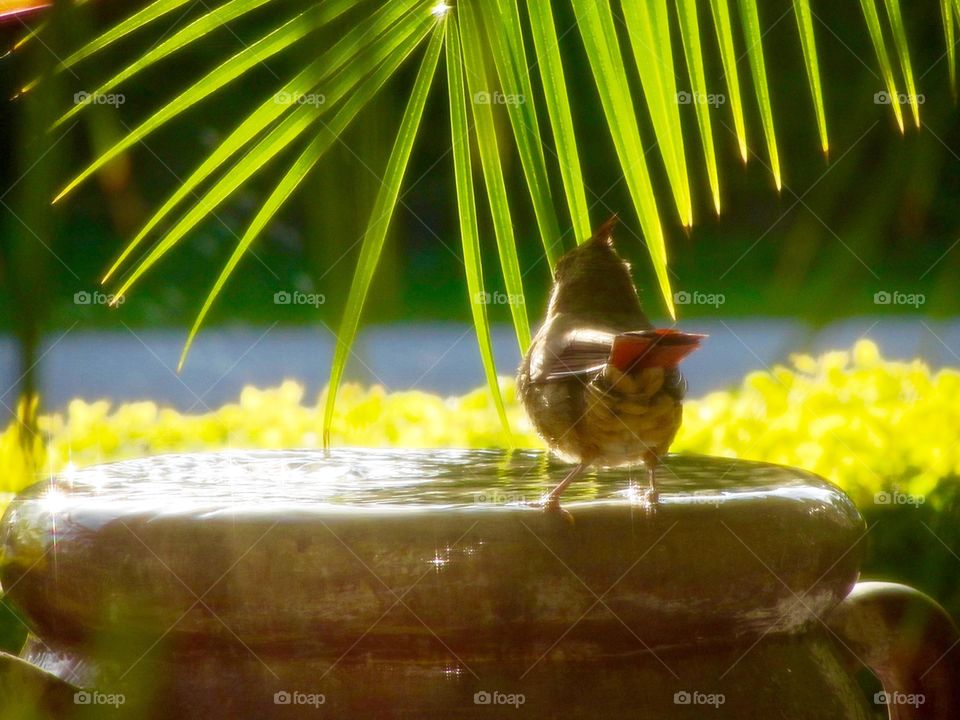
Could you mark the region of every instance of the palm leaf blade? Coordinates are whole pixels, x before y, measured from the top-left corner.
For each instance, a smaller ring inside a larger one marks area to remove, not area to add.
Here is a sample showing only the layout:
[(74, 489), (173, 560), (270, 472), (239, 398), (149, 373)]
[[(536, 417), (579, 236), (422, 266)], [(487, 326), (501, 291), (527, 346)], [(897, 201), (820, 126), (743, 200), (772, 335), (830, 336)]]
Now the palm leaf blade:
[(810, 0), (794, 0), (794, 8), (798, 26), (808, 79), (813, 99), (818, 129), (820, 135), (822, 150), (826, 155), (829, 151), (829, 144), (817, 49), (811, 10), (810, 5)]
[(389, 158), (386, 171), (374, 205), (361, 248), (347, 300), (346, 308), (339, 328), (327, 392), (324, 416), (324, 445), (329, 446), (330, 431), (337, 394), (359, 325), (360, 317), (398, 199), (400, 188), (419, 127), (442, 47), (443, 33), (441, 26), (433, 34), (417, 76)]
[(758, 103), (772, 171), (777, 189), (780, 190), (782, 186), (779, 157), (768, 83), (762, 45), (762, 37), (756, 0), (740, 0), (740, 12), (755, 91)]
[[(124, 146), (128, 147), (172, 118), (269, 58), (281, 52), (334, 18), (338, 14), (329, 11), (349, 8), (351, 0), (339, 0), (338, 4), (324, 3), (298, 15), (282, 24), (229, 58), (202, 77), (174, 99), (166, 103), (150, 118), (128, 134)], [(81, 104), (73, 107), (56, 122), (54, 127), (60, 126), (81, 111), (86, 106)], [(97, 87), (93, 95), (105, 93), (115, 86), (114, 79)]]
[(680, 121), (669, 28), (666, 9), (666, 0), (647, 0), (643, 2), (628, 2), (623, 4), (624, 17), (647, 104), (681, 222), (687, 226), (692, 225), (692, 209)]
[(908, 96), (908, 102), (911, 108), (916, 127), (920, 127), (919, 105), (906, 31), (900, 5), (900, 0), (884, 0), (900, 65)]
[(743, 108), (741, 96), (739, 76), (728, 0), (709, 0), (721, 55), (721, 59), (729, 95), (731, 108), (741, 156), (745, 163), (748, 157), (747, 141)]
[[(546, 167), (542, 141), (522, 41), (519, 35), (519, 18), (513, 1), (496, 5), (484, 0), (480, 2), (499, 78), (505, 92), (506, 106), (541, 236), (550, 269), (554, 268), (558, 255), (556, 248), (561, 238)], [(501, 36), (497, 25), (504, 26), (506, 38)], [(513, 13), (507, 5), (513, 5)]]
[(941, 13), (944, 29), (946, 50), (948, 59), (948, 69), (951, 92), (956, 96), (956, 56), (955, 39), (956, 27), (954, 23), (954, 5), (957, 0), (941, 0)]
[(641, 142), (623, 62), (617, 43), (614, 23), (609, 5), (591, 0), (572, 0), (596, 85), (628, 187), (639, 217), (647, 246), (663, 296), (671, 316), (675, 315), (668, 273), (665, 243), (655, 199), (646, 165), (644, 149)]
[(99, 36), (66, 58), (61, 64), (60, 69), (66, 69), (72, 67), (81, 61), (128, 35), (184, 5), (191, 0), (156, 0)]
[(904, 131), (902, 113), (898, 98), (898, 91), (894, 77), (892, 67), (883, 37), (875, 0), (860, 0), (861, 6), (867, 25), (869, 33), (887, 89), (889, 103), (892, 107), (900, 133)]
[[(490, 103), (474, 101), (474, 117), (482, 167), (506, 289), (510, 300), (509, 305), (521, 353), (525, 353), (530, 343), (531, 333), (525, 307), (523, 287), (510, 209), (492, 109)], [(467, 79), (470, 94), (472, 98), (482, 97), (482, 93), (489, 93), (486, 70), (479, 40), (478, 25), (471, 6), (463, 4), (459, 6), (458, 18)]]
[[(104, 281), (108, 280), (157, 225), (204, 181), (291, 107), (292, 103), (279, 103), (276, 98), (283, 96), (293, 98), (305, 95), (333, 73), (348, 65), (342, 89), (344, 93), (348, 90), (346, 79), (358, 79), (377, 65), (416, 32), (418, 23), (425, 32), (429, 21), (412, 13), (395, 25), (385, 42), (355, 47), (355, 32), (348, 33), (341, 41), (289, 81), (273, 96), (267, 99), (244, 120), (177, 188), (127, 246), (105, 276)], [(388, 13), (380, 15), (379, 20), (389, 28), (390, 11), (402, 5), (397, 3), (388, 6)], [(89, 170), (74, 181), (61, 196), (88, 174)], [(363, 26), (372, 36), (379, 26)], [(351, 64), (357, 54), (361, 57)]]
[(696, 112), (707, 172), (716, 211), (719, 216), (721, 206), (719, 176), (708, 100), (709, 96), (705, 75), (696, 0), (677, 0), (677, 8), (681, 37), (691, 84), (691, 100)]
[[(301, 105), (290, 113), (213, 185), (204, 195), (165, 235), (160, 243), (154, 247), (138, 265), (117, 291), (117, 295), (122, 295), (158, 260), (247, 180), (262, 169), (271, 160), (301, 136), (328, 108), (333, 106), (356, 85), (354, 74), (372, 69), (364, 66), (380, 60), (380, 52), (370, 53), (368, 62), (358, 61), (357, 65), (347, 69), (329, 85), (327, 100), (322, 106)], [(414, 32), (406, 41), (406, 52), (401, 52), (399, 58), (404, 57), (417, 46), (429, 30), (429, 19), (424, 24), (421, 32)]]
[(587, 240), (592, 234), (581, 167), (561, 56), (557, 42), (557, 34), (550, 0), (527, 0), (527, 7), (547, 110), (551, 125), (566, 198), (577, 241)]
[(182, 367), (191, 346), (206, 316), (242, 257), (253, 242), (326, 152), (337, 140), (358, 114), (396, 72), (408, 55), (419, 43), (422, 37), (382, 65), (375, 73), (365, 79), (338, 111), (329, 124), (323, 125), (316, 136), (288, 170), (263, 204), (242, 237), (210, 292), (191, 329), (181, 355), (178, 368)]
[(497, 376), (488, 316), (483, 298), (484, 286), (477, 222), (475, 192), (473, 183), (470, 153), (470, 140), (467, 117), (467, 98), (463, 77), (463, 61), (456, 24), (452, 20), (446, 27), (446, 59), (449, 94), (453, 155), (459, 220), (469, 301), (482, 362), (488, 385), (501, 423), (509, 437), (510, 429)]

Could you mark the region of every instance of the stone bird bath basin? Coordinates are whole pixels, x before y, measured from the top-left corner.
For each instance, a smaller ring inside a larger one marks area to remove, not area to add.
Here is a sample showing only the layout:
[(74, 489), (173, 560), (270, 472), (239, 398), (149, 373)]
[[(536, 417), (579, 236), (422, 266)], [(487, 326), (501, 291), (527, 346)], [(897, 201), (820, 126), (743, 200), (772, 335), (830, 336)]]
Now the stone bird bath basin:
[[(565, 497), (565, 515), (529, 506), (561, 471), (538, 452), (353, 450), (331, 452), (237, 452), (162, 456), (73, 471), (24, 491), (9, 507), (0, 526), (0, 585), (32, 631), (21, 657), (0, 662), (0, 717), (101, 718), (479, 718), (521, 715), (540, 718), (765, 718), (867, 720), (885, 700), (864, 695), (853, 674), (866, 663), (883, 680), (896, 718), (959, 718), (953, 624), (933, 601), (904, 587), (857, 583), (865, 525), (850, 499), (815, 475), (783, 467), (717, 458), (671, 457), (660, 471), (660, 502), (654, 511), (624, 472), (605, 472), (578, 483)], [(922, 618), (911, 635), (899, 620)]]

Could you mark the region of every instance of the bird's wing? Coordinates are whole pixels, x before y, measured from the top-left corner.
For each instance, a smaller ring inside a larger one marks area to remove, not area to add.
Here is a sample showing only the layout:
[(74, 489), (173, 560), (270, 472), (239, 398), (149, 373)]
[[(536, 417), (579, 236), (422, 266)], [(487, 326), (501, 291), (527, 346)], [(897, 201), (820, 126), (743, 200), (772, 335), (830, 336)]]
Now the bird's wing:
[(556, 344), (545, 346), (542, 360), (531, 379), (535, 382), (545, 382), (579, 376), (585, 378), (601, 371), (608, 362), (623, 372), (634, 368), (653, 367), (674, 368), (689, 354), (695, 350), (705, 336), (670, 330), (649, 330), (618, 333), (590, 330), (575, 330), (564, 335)]
[(577, 376), (586, 376), (599, 372), (607, 364), (616, 334), (611, 332), (592, 330), (574, 330), (564, 334), (558, 341), (545, 343), (541, 360), (531, 378), (535, 382), (545, 382)]

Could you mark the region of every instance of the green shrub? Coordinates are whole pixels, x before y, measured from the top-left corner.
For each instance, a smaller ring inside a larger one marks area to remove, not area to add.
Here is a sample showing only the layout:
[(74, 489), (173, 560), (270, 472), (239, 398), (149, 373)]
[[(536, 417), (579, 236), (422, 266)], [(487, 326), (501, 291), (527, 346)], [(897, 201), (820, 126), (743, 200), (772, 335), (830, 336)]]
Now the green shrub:
[[(876, 492), (893, 490), (926, 497), (942, 479), (960, 477), (960, 448), (955, 439), (960, 423), (960, 369), (944, 369), (933, 373), (922, 361), (900, 362), (883, 360), (873, 342), (861, 341), (849, 352), (829, 352), (817, 357), (794, 355), (790, 365), (749, 374), (738, 387), (686, 402), (684, 424), (672, 450), (768, 461), (809, 469), (837, 483), (859, 502), (871, 502)], [(0, 490), (10, 493), (63, 468), (159, 453), (234, 447), (251, 448), (317, 447), (321, 444), (325, 394), (305, 404), (303, 387), (289, 380), (275, 389), (244, 388), (238, 402), (208, 413), (189, 416), (149, 401), (112, 406), (108, 401), (72, 401), (66, 411), (36, 418), (44, 442), (21, 443), (20, 423), (12, 423), (0, 438)], [(331, 438), (334, 446), (403, 447), (543, 447), (515, 397), (512, 378), (501, 380), (513, 437), (505, 435), (486, 387), (450, 399), (418, 391), (388, 393), (380, 386), (345, 385), (336, 409)], [(31, 412), (29, 404), (21, 404), (21, 415)]]

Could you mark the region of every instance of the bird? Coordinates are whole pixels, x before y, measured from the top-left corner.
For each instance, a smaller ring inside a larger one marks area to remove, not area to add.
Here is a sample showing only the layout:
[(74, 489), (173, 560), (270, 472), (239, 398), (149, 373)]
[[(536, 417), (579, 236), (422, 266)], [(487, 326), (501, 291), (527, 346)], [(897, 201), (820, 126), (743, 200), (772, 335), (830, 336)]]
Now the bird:
[(539, 501), (546, 508), (558, 509), (562, 493), (588, 468), (645, 467), (653, 506), (657, 503), (656, 468), (673, 441), (681, 425), (686, 382), (678, 367), (681, 361), (700, 346), (706, 335), (654, 328), (643, 311), (629, 265), (616, 251), (613, 234), (617, 221), (616, 214), (596, 230), (591, 238), (561, 257), (557, 263), (546, 316), (523, 359), (517, 374), (517, 394), (533, 425), (553, 453), (574, 466), (565, 478)]

